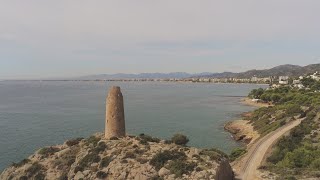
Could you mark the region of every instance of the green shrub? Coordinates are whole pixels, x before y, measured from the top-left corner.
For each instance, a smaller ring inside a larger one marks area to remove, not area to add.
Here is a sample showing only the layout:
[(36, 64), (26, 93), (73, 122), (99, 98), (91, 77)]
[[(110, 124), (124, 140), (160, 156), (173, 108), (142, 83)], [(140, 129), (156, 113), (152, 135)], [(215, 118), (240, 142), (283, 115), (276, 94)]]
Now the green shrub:
[(84, 171), (84, 167), (82, 166), (76, 166), (74, 170), (74, 172), (75, 174), (80, 171), (80, 172)]
[(139, 143), (143, 145), (148, 145), (149, 144), (147, 140), (143, 139), (140, 139)]
[(93, 144), (91, 145), (96, 146), (101, 139), (101, 138), (95, 136), (91, 136), (87, 139), (86, 140), (86, 145), (88, 145)]
[(280, 120), (280, 126), (284, 126), (286, 124), (286, 120), (282, 120), (281, 122)]
[(102, 168), (106, 167), (112, 162), (112, 158), (108, 156), (107, 156), (103, 158), (100, 163), (99, 167)]
[(160, 139), (152, 137), (148, 135), (146, 135), (142, 133), (142, 134), (139, 135), (140, 141), (148, 142), (152, 142), (159, 143), (160, 141)]
[(46, 157), (47, 157), (54, 154), (55, 153), (59, 151), (60, 151), (60, 149), (55, 147), (45, 147), (41, 149), (39, 149), (41, 150), (37, 153)]
[(185, 135), (179, 134), (175, 134), (171, 139), (172, 142), (178, 145), (186, 145), (189, 141), (189, 140)]
[(55, 160), (53, 164), (55, 168), (56, 167), (59, 170), (66, 170), (70, 169), (70, 166), (75, 162), (76, 158), (76, 156), (72, 155), (66, 155), (68, 156), (63, 156), (62, 158)]
[(286, 114), (291, 116), (301, 114), (303, 112), (299, 104), (289, 104), (287, 105), (286, 106)]
[(108, 174), (102, 171), (98, 171), (96, 174), (96, 177), (100, 179), (105, 179), (108, 175)]
[(267, 158), (267, 161), (272, 163), (275, 164), (282, 160), (284, 158), (286, 151), (280, 150), (280, 148), (276, 147), (273, 151), (271, 155)]
[(311, 163), (310, 167), (317, 170), (320, 170), (320, 158), (319, 158), (315, 160)]
[(41, 172), (37, 172), (39, 173), (35, 175), (34, 180), (44, 180), (45, 179), (45, 175)]
[(227, 154), (220, 150), (216, 148), (212, 148), (208, 150), (216, 152), (222, 157), (227, 158), (229, 157)]
[(174, 161), (173, 160), (170, 164), (169, 162), (168, 168), (173, 175), (174, 173), (176, 177), (182, 177), (183, 174), (187, 174), (191, 171), (193, 171), (196, 166), (196, 163), (188, 162), (187, 162), (184, 160), (179, 159)]
[(287, 176), (283, 178), (286, 180), (298, 180), (293, 176)]
[(66, 143), (69, 147), (74, 146), (79, 144), (82, 139), (85, 139), (83, 138), (75, 138), (77, 139), (73, 139), (66, 141)]
[(144, 164), (148, 162), (148, 160), (143, 158), (139, 158), (135, 159), (141, 164)]
[(239, 157), (246, 153), (247, 152), (245, 148), (235, 148), (230, 154), (229, 159), (230, 157), (230, 161), (234, 161), (235, 160)]
[(88, 167), (93, 163), (97, 163), (100, 162), (101, 159), (98, 153), (94, 152), (90, 152), (92, 153), (87, 154), (84, 158), (79, 161), (79, 166), (83, 168)]
[(209, 156), (210, 160), (214, 160), (214, 161), (218, 160), (218, 161), (222, 159), (220, 158), (224, 157), (219, 153), (214, 150), (210, 149), (204, 149), (198, 154), (203, 155)]
[(26, 171), (28, 177), (31, 177), (37, 173), (41, 172), (44, 168), (42, 165), (36, 162), (32, 164), (33, 165), (29, 167)]
[(186, 156), (184, 152), (172, 151), (164, 150), (166, 151), (160, 152), (154, 155), (152, 159), (150, 160), (149, 164), (155, 167), (157, 169), (155, 170), (160, 170), (165, 164), (168, 160), (182, 159), (180, 160), (182, 160), (186, 158)]
[(99, 154), (100, 152), (104, 152), (105, 150), (106, 148), (107, 150), (107, 146), (105, 142), (99, 142), (97, 146), (96, 147), (92, 149), (92, 152)]
[(134, 159), (136, 157), (134, 153), (132, 152), (126, 152), (124, 159), (131, 158), (129, 159)]

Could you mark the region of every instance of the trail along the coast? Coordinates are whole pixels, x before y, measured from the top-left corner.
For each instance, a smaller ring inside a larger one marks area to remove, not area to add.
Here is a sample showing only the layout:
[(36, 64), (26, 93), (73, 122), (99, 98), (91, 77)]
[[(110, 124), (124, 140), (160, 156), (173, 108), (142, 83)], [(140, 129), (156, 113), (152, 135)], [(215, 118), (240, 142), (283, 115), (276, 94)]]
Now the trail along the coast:
[(235, 170), (238, 177), (239, 178), (243, 180), (256, 180), (261, 179), (258, 175), (258, 168), (261, 164), (268, 150), (276, 143), (278, 139), (295, 127), (299, 125), (303, 119), (297, 119), (270, 133), (259, 140), (250, 147), (249, 146), (248, 152), (245, 156), (238, 160), (233, 164), (234, 170)]

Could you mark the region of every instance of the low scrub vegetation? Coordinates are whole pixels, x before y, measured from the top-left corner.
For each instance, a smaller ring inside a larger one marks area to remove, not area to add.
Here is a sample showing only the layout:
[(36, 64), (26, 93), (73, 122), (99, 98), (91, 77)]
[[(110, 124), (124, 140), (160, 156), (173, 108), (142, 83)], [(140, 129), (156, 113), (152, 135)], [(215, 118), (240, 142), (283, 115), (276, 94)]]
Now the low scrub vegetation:
[(91, 136), (87, 139), (86, 140), (86, 145), (91, 145), (96, 146), (101, 139), (101, 138), (95, 136)]
[(60, 151), (60, 149), (55, 147), (45, 147), (41, 149), (40, 149), (38, 153), (39, 154), (44, 156), (47, 157), (54, 154), (55, 153), (59, 151)]
[(89, 166), (93, 163), (99, 163), (101, 159), (98, 153), (94, 151), (92, 152), (91, 152), (84, 157), (84, 158), (79, 161), (79, 165), (78, 168), (79, 170), (83, 170), (87, 167), (91, 167)]
[(79, 144), (81, 140), (85, 139), (83, 138), (75, 138), (77, 139), (73, 139), (66, 141), (66, 143), (69, 147), (74, 146)]
[(31, 165), (33, 166), (31, 166), (26, 170), (27, 176), (27, 177), (31, 178), (31, 177), (39, 175), (38, 176), (39, 180), (41, 175), (42, 175), (42, 171), (44, 170), (44, 167), (40, 164), (36, 162)]
[(187, 144), (189, 141), (189, 140), (185, 135), (181, 134), (176, 134), (171, 138), (171, 142), (172, 142), (178, 145), (183, 145), (183, 146)]
[(204, 149), (198, 154), (203, 155), (209, 156), (210, 159), (215, 161), (219, 161), (223, 158), (228, 158), (228, 155), (221, 151), (217, 149), (213, 148), (211, 149)]
[(176, 159), (185, 160), (186, 158), (186, 154), (184, 152), (174, 151), (165, 150), (165, 151), (157, 153), (153, 157), (150, 161), (150, 165), (154, 166), (157, 170), (160, 170), (165, 164), (166, 163), (170, 160), (178, 160)]
[(153, 137), (145, 134), (140, 134), (138, 138), (139, 138), (141, 143), (141, 141), (146, 142), (152, 142), (159, 143), (160, 141), (160, 139), (156, 138)]
[(176, 159), (178, 160), (175, 160), (169, 163), (168, 168), (173, 175), (174, 173), (176, 177), (182, 177), (183, 174), (187, 174), (192, 171), (194, 170), (194, 169), (197, 165), (196, 163), (190, 162), (185, 161), (180, 159)]
[(107, 156), (103, 158), (100, 163), (99, 167), (101, 168), (108, 167), (108, 166), (112, 161), (112, 157)]
[(235, 160), (246, 153), (248, 151), (244, 148), (236, 148), (233, 150), (232, 151), (229, 156), (230, 161), (234, 161)]

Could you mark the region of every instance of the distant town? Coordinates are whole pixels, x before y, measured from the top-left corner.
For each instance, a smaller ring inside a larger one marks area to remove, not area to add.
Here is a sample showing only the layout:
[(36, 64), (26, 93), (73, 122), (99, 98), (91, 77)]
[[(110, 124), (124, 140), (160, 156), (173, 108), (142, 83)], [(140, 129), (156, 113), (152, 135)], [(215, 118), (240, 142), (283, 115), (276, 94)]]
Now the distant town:
[[(300, 82), (305, 78), (314, 79), (312, 80), (320, 81), (320, 74), (319, 72), (315, 72), (315, 73), (303, 76), (296, 77), (284, 76), (277, 76), (265, 77), (259, 78), (261, 77), (254, 76), (251, 78), (200, 78), (202, 77), (196, 78), (137, 78), (129, 79), (131, 78), (125, 79), (127, 78), (121, 79), (98, 79), (92, 81), (120, 81), (126, 82), (131, 81), (143, 82), (144, 81), (165, 82), (180, 82), (201, 83), (241, 83), (262, 84), (268, 84), (273, 87), (276, 87), (290, 85), (297, 88), (304, 88), (304, 85)], [(91, 81), (93, 80), (84, 80), (87, 81)]]

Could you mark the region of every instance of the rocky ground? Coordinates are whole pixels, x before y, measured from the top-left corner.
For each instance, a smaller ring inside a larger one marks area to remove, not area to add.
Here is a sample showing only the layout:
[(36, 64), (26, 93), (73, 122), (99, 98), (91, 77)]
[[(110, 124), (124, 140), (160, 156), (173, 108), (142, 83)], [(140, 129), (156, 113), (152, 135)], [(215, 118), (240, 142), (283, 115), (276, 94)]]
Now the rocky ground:
[(259, 133), (256, 131), (255, 131), (253, 127), (248, 120), (237, 120), (226, 123), (224, 128), (233, 135), (233, 138), (237, 141), (241, 141), (247, 144), (249, 144), (253, 142), (257, 139), (259, 138)]
[(61, 145), (42, 148), (28, 158), (16, 163), (4, 170), (0, 176), (0, 180), (15, 180), (34, 179), (38, 180), (45, 179), (55, 179), (59, 180), (72, 179), (76, 180), (85, 179), (140, 179), (138, 180), (151, 179), (157, 180), (164, 179), (222, 179), (224, 180), (233, 179), (233, 173), (226, 156), (220, 151), (213, 149), (200, 149), (178, 145), (173, 143), (155, 138), (145, 135), (141, 135), (137, 137), (132, 136), (119, 139), (114, 137), (112, 140), (104, 140), (102, 134), (97, 134), (87, 139), (76, 139), (70, 140)]

